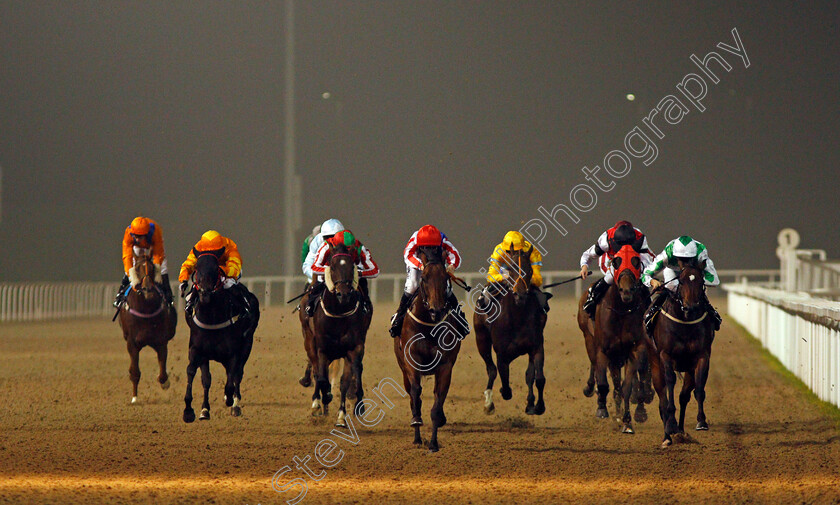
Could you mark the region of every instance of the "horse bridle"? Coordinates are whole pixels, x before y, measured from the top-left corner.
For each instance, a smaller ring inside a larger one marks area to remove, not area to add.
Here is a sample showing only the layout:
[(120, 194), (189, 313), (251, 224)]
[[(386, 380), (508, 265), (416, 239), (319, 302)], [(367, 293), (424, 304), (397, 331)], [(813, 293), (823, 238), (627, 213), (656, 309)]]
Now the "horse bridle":
[[(421, 300), (427, 310), (430, 310), (428, 295), (427, 291), (425, 287), (425, 284), (422, 279), (419, 284), (420, 296)], [(443, 264), (437, 261), (432, 262), (423, 263), (423, 272), (429, 265), (436, 264)], [(449, 279), (446, 280), (449, 282)]]
[[(224, 275), (223, 269), (217, 265), (217, 269), (219, 273), (216, 283), (213, 288), (209, 290), (211, 293), (220, 290), (222, 287), (222, 279)], [(192, 277), (192, 281), (193, 285), (197, 291), (202, 292), (209, 291), (200, 287), (194, 280), (195, 272), (193, 272)], [(213, 256), (218, 263), (218, 257), (211, 253), (201, 253), (196, 260), (204, 256)]]
[[(337, 281), (331, 281), (335, 287), (331, 290), (335, 293), (338, 286), (344, 284), (348, 285), (352, 288), (355, 280), (355, 276), (353, 279), (344, 279)], [(351, 264), (353, 263), (352, 259), (352, 255), (348, 253), (336, 253), (331, 256), (331, 258), (342, 256), (348, 256), (351, 260)], [(353, 264), (353, 268), (356, 268), (355, 264)]]
[[(153, 277), (153, 274), (149, 272), (149, 267), (151, 264), (154, 269), (154, 265), (150, 258), (144, 256), (144, 275), (140, 279), (140, 281), (135, 289), (139, 292), (153, 291), (142, 287), (143, 280), (149, 277)], [(153, 289), (162, 295), (161, 289), (157, 285), (153, 278)]]

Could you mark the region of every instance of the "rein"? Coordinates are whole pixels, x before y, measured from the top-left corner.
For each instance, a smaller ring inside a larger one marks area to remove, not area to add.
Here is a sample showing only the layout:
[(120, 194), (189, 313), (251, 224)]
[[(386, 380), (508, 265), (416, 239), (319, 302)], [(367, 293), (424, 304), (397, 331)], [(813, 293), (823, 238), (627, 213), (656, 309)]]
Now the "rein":
[(350, 316), (356, 313), (360, 306), (362, 300), (358, 299), (353, 309), (347, 312), (340, 314), (333, 314), (328, 311), (325, 306), (323, 296), (320, 301), (320, 305), (324, 313), (327, 317), (336, 318), (345, 318)]
[(696, 319), (691, 321), (687, 321), (679, 319), (664, 310), (660, 311), (669, 319), (677, 323), (687, 325), (692, 325), (697, 324), (704, 320), (707, 317), (708, 313), (704, 312), (702, 316)]
[(240, 319), (239, 314), (235, 317), (221, 323), (213, 324), (209, 324), (201, 322), (198, 318), (197, 315), (193, 315), (192, 319), (196, 325), (200, 328), (208, 330), (216, 330), (225, 328), (234, 324)]
[(415, 315), (411, 309), (409, 309), (408, 314), (413, 320), (422, 325), (432, 327), (437, 326), (440, 322), (444, 320), (451, 314), (451, 310), (446, 313), (438, 322), (432, 323), (426, 322), (421, 320)]

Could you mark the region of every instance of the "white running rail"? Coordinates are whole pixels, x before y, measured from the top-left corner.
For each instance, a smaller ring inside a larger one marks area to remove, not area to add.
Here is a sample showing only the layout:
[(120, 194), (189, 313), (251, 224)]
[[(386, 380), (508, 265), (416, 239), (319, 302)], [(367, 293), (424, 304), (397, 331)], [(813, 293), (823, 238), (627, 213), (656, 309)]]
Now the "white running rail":
[(728, 313), (760, 341), (783, 365), (800, 379), (822, 400), (840, 407), (840, 302), (815, 297), (803, 292), (792, 292), (741, 283), (724, 285), (728, 295)]
[[(103, 282), (55, 283), (39, 282), (35, 283), (0, 283), (0, 322), (35, 321), (55, 319), (93, 317), (112, 317), (115, 311), (111, 304), (120, 284)], [(301, 276), (260, 276), (254, 277), (242, 277), (241, 282), (260, 298), (261, 306), (283, 305), (285, 301), (299, 294), (305, 286), (305, 278)], [(401, 274), (383, 274), (370, 283), (371, 298), (377, 301), (387, 303), (390, 299), (395, 305), (403, 290), (405, 275)], [(738, 282), (745, 278), (766, 283), (776, 283), (779, 277), (779, 270), (766, 270), (747, 269), (743, 270), (719, 270), (720, 277)], [(546, 284), (572, 278), (580, 273), (576, 270), (543, 271), (543, 279)], [(553, 289), (554, 294), (579, 297), (587, 281), (578, 280), (573, 283)], [(485, 275), (478, 272), (461, 272), (457, 274), (473, 286), (479, 283), (485, 284)], [(179, 309), (183, 309), (183, 300), (177, 297), (178, 283), (171, 283), (178, 302)]]

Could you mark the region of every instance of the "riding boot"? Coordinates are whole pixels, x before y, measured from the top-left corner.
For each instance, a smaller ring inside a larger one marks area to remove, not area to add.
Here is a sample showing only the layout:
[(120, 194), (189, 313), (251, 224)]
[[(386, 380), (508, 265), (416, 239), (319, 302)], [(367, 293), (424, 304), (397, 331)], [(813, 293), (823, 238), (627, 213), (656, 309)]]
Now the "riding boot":
[(547, 313), (549, 310), (548, 300), (553, 297), (553, 294), (543, 291), (537, 287), (533, 287), (534, 293), (543, 311)]
[(706, 310), (709, 315), (713, 318), (714, 330), (719, 331), (722, 322), (722, 318), (706, 296), (704, 294), (704, 301), (706, 306)]
[(166, 302), (171, 305), (173, 302), (173, 294), (171, 288), (168, 272), (167, 274), (162, 274), (162, 289)]
[(316, 306), (320, 298), (320, 294), (326, 287), (325, 283), (319, 281), (315, 279), (313, 279), (309, 292), (309, 296), (307, 304), (305, 308), (306, 316), (312, 317), (314, 314)]
[(368, 283), (366, 278), (363, 277), (359, 279), (358, 289), (362, 295), (363, 310), (368, 313), (372, 313), (373, 308), (371, 299), (370, 299), (368, 287)]
[(601, 278), (588, 289), (588, 296), (583, 306), (584, 310), (594, 321), (596, 309), (598, 303), (605, 293), (609, 286), (605, 280)]
[(117, 293), (114, 300), (113, 305), (116, 308), (120, 306), (124, 300), (127, 287), (129, 286), (129, 279), (127, 275), (124, 275), (123, 280), (122, 278), (121, 284)]
[(401, 331), (403, 320), (407, 312), (410, 301), (412, 299), (412, 295), (404, 292), (402, 296), (397, 310), (392, 317), (389, 332), (393, 338), (398, 337)]
[(659, 291), (655, 291), (649, 307), (644, 316), (644, 324), (648, 335), (652, 337), (653, 333), (653, 328), (656, 317), (660, 310), (664, 302), (667, 297), (667, 293), (665, 289), (660, 289)]

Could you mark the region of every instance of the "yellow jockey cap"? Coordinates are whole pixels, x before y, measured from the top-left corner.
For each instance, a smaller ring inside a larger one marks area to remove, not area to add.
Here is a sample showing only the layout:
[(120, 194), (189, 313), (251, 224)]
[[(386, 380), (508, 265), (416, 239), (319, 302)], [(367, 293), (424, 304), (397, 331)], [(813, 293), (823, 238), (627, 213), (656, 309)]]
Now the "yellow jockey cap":
[(506, 250), (513, 250), (517, 251), (522, 249), (525, 245), (525, 241), (524, 237), (520, 232), (516, 231), (509, 231), (505, 236), (503, 242), (503, 248)]
[(139, 236), (144, 236), (149, 234), (151, 228), (149, 219), (145, 217), (139, 216), (132, 220), (130, 227), (130, 233)]
[(213, 230), (209, 230), (202, 235), (201, 240), (203, 246), (207, 247), (207, 250), (216, 250), (220, 249), (225, 246), (224, 240), (222, 236), (217, 231)]

